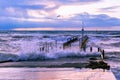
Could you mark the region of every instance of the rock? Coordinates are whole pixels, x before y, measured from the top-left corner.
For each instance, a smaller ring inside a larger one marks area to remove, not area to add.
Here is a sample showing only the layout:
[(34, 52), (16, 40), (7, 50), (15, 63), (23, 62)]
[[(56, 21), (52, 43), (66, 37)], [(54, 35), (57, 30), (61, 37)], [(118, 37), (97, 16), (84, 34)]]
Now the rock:
[(94, 57), (90, 57), (92, 58), (89, 58), (89, 60), (96, 60), (98, 59)]
[(109, 70), (110, 68), (110, 67), (106, 62), (99, 60), (101, 61), (93, 60), (95, 61), (90, 61), (88, 65), (87, 64), (86, 68), (98, 69), (97, 68), (105, 69)]

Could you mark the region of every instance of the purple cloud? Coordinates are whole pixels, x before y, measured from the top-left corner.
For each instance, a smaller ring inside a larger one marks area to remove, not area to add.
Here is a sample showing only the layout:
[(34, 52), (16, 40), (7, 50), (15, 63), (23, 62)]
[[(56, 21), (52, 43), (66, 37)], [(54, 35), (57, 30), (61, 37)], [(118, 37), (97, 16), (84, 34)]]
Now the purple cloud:
[(81, 21), (84, 21), (85, 25), (86, 28), (95, 27), (93, 28), (98, 27), (104, 27), (102, 28), (107, 27), (109, 29), (110, 27), (119, 26), (120, 26), (120, 20), (119, 18), (111, 17), (107, 15), (103, 14), (97, 15), (83, 14), (79, 14), (81, 15), (77, 15), (71, 18), (72, 19), (63, 20), (55, 19), (55, 22), (50, 22), (48, 21), (42, 22), (26, 21), (20, 22), (22, 21), (11, 19), (7, 19), (7, 18), (3, 20), (0, 20), (0, 25), (1, 25), (0, 29), (7, 29), (22, 28), (49, 28), (47, 27), (52, 28), (57, 28), (55, 29), (60, 28), (79, 28), (83, 25), (81, 25)]
[[(1, 0), (0, 3), (0, 29), (6, 30), (5, 29), (23, 28), (48, 28), (46, 27), (53, 28), (79, 28), (83, 25), (81, 25), (81, 21), (84, 21), (86, 27), (109, 27), (120, 26), (120, 19), (115, 17), (111, 17), (107, 15), (104, 14), (94, 15), (86, 13), (82, 14), (78, 14), (68, 19), (58, 19), (58, 15), (53, 12), (60, 6), (66, 4), (75, 4), (79, 3), (84, 4), (88, 4), (90, 2), (92, 3), (97, 2), (102, 0), (53, 0), (50, 2), (46, 0), (12, 0)], [(115, 9), (119, 7), (120, 7), (120, 6), (115, 6), (113, 7), (101, 8), (101, 10), (105, 10), (107, 11)], [(52, 6), (51, 7), (51, 2), (54, 5)]]
[(98, 10), (102, 11), (109, 12), (115, 12), (112, 10), (119, 8), (120, 8), (120, 6), (113, 6), (111, 7), (101, 8)]

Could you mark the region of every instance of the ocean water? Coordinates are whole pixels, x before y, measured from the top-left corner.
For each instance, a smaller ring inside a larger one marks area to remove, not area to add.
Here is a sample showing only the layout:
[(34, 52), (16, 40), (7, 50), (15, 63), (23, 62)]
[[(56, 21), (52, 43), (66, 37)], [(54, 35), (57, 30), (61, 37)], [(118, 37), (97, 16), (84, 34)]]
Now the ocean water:
[[(107, 57), (106, 61), (111, 65), (111, 69), (112, 71), (115, 75), (117, 79), (118, 80), (120, 80), (120, 41), (120, 31), (85, 31), (85, 35), (88, 35), (89, 39), (86, 52), (82, 51), (79, 46), (80, 44), (80, 42), (79, 41), (74, 43), (72, 43), (70, 47), (64, 49), (63, 47), (63, 43), (67, 41), (70, 38), (74, 36), (77, 36), (80, 40), (81, 38), (81, 32), (79, 31), (0, 31), (0, 61), (10, 60), (17, 61), (22, 61), (20, 60), (27, 61), (38, 61), (52, 59), (58, 59), (62, 57), (66, 58), (71, 56), (78, 57), (96, 56), (100, 54), (100, 53), (97, 52), (97, 47), (101, 47), (100, 48), (105, 50), (106, 57)], [(93, 46), (93, 52), (90, 52), (89, 49), (90, 46)]]

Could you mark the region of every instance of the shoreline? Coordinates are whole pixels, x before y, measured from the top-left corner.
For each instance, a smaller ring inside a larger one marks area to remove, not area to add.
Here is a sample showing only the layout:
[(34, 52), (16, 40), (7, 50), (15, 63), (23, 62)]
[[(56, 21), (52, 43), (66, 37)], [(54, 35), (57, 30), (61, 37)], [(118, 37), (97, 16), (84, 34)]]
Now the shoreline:
[[(17, 62), (11, 61), (6, 61), (0, 62), (0, 68), (3, 67), (48, 67), (46, 68), (51, 67), (49, 68), (55, 67), (53, 68), (58, 67), (75, 67), (71, 65), (68, 64), (80, 64), (79, 65), (79, 67), (83, 67), (82, 64), (87, 64), (88, 62), (89, 61), (85, 58), (63, 58), (59, 59), (51, 60), (46, 60), (38, 61), (40, 60), (36, 61), (15, 61)], [(67, 64), (69, 65), (67, 66), (63, 64)]]
[[(98, 80), (96, 79), (103, 80), (110, 80), (108, 79), (112, 80), (116, 80), (116, 78), (112, 71), (111, 70), (107, 70), (99, 68), (94, 69), (90, 68), (86, 68), (86, 67), (89, 63), (89, 58), (85, 59), (87, 58), (76, 58), (78, 59), (72, 58), (69, 58), (65, 59), (52, 60), (38, 61), (26, 61), (10, 62), (0, 63), (0, 69), (4, 68), (3, 71), (7, 69), (8, 69), (6, 73), (4, 74), (9, 77), (9, 75), (13, 75), (18, 76), (19, 79), (19, 76), (26, 76), (24, 75), (28, 76), (29, 74), (26, 75), (27, 72), (31, 74), (36, 74), (38, 73), (42, 75), (42, 74), (45, 75), (45, 73), (46, 71), (46, 75), (47, 75), (48, 72), (48, 75), (53, 74), (53, 76), (55, 75), (59, 75), (59, 74), (63, 75), (64, 77), (60, 79), (64, 79), (64, 78), (76, 80), (76, 78), (79, 79), (83, 80), (84, 79), (95, 80), (93, 79)], [(35, 80), (36, 79), (36, 75), (33, 76), (29, 75), (33, 78), (32, 79), (30, 78), (31, 80)], [(71, 78), (67, 76), (64, 76), (66, 74), (72, 74)], [(48, 76), (46, 76), (44, 76), (44, 77), (43, 80), (47, 80)], [(15, 72), (12, 72), (15, 74), (10, 74), (9, 70), (10, 71), (14, 71), (15, 69)], [(69, 69), (73, 68), (71, 69), (76, 69), (78, 70), (79, 68), (79, 71), (74, 70), (68, 70)], [(29, 80), (28, 77), (24, 77), (25, 80)], [(52, 80), (53, 77), (51, 77), (52, 75), (48, 77)], [(3, 77), (3, 78), (0, 79), (8, 80)], [(75, 74), (80, 76), (79, 77), (75, 76)], [(84, 70), (86, 71), (80, 71), (81, 70), (85, 69)], [(15, 80), (17, 79), (15, 79), (14, 78), (14, 77), (12, 78)], [(18, 71), (16, 71), (17, 68)], [(62, 69), (61, 71), (59, 70)], [(105, 77), (108, 76), (110, 77)], [(66, 68), (67, 70), (65, 70)], [(57, 79), (56, 77), (55, 79)]]
[[(52, 60), (38, 61), (16, 61), (18, 62), (5, 61), (1, 63), (0, 64), (0, 68), (7, 67), (21, 67), (19, 68), (23, 67), (27, 67), (31, 68), (29, 67), (34, 68), (38, 67), (43, 68), (81, 68), (79, 69), (83, 68), (96, 69), (102, 69), (106, 70), (104, 69), (109, 70), (110, 68), (110, 66), (104, 61), (100, 60), (96, 58), (88, 58), (90, 59), (82, 58), (77, 58), (79, 59), (75, 58), (66, 58), (68, 59), (63, 58), (62, 59)], [(94, 60), (89, 60), (91, 59), (96, 59)]]

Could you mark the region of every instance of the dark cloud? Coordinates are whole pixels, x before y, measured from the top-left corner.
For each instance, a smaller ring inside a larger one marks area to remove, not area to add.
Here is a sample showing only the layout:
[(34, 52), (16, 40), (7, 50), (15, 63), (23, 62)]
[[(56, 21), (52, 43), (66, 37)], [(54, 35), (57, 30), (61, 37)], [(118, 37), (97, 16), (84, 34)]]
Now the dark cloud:
[[(46, 12), (52, 11), (59, 7), (59, 5), (55, 4), (56, 5), (52, 7), (48, 7), (50, 4), (49, 3), (49, 0), (48, 1), (44, 0), (0, 0), (0, 12), (1, 10), (0, 16), (11, 16), (9, 15), (14, 16), (10, 14), (12, 13), (8, 14), (10, 12), (6, 11), (6, 9), (11, 8), (13, 8), (15, 11), (14, 15), (15, 14), (16, 16), (18, 12), (22, 12), (20, 13), (26, 15), (28, 14), (25, 14), (27, 10), (39, 10), (48, 11)], [(48, 6), (47, 4), (48, 4), (49, 4)]]
[(33, 10), (38, 9), (40, 10), (41, 9), (46, 9), (44, 8), (48, 5), (44, 4), (47, 2), (44, 2), (45, 0), (40, 1), (42, 0), (1, 0), (0, 3), (0, 8), (4, 8), (2, 9), (10, 7), (16, 8), (27, 9), (35, 9)]
[[(77, 3), (84, 3), (91, 2), (102, 1), (100, 0), (51, 0), (53, 1), (49, 0), (0, 0), (0, 12), (1, 10), (0, 16), (10, 16), (14, 17), (12, 16), (16, 17), (14, 16), (18, 17), (16, 16), (20, 17), (22, 15), (17, 14), (20, 12), (25, 16), (26, 15), (27, 16), (26, 10), (30, 9), (33, 10), (41, 10), (45, 11), (49, 13), (49, 11), (53, 11), (58, 8), (58, 7), (62, 5), (63, 4), (58, 4), (61, 3), (66, 4), (66, 3), (70, 4), (69, 3), (71, 4), (74, 3), (72, 4)], [(15, 14), (14, 12), (13, 14), (6, 10), (8, 8), (12, 8), (15, 10)], [(48, 5), (47, 5), (49, 2), (53, 2), (55, 5), (52, 7), (48, 7)]]
[(84, 14), (83, 16), (83, 14), (75, 17), (79, 18), (77, 17), (81, 18), (82, 21), (84, 21), (86, 27), (104, 27), (102, 28), (107, 27), (120, 26), (120, 19), (119, 18), (111, 17), (107, 15), (103, 14), (98, 15), (94, 15)]
[[(21, 0), (23, 1), (19, 0), (0, 0), (0, 7), (7, 7), (19, 5), (21, 4), (27, 3), (28, 0)], [(28, 4), (26, 4), (26, 5), (27, 5)]]
[(13, 20), (9, 19), (5, 18), (7, 19), (1, 20), (0, 21), (0, 30), (7, 30), (5, 29), (9, 30), (7, 29), (21, 28), (49, 28), (47, 27), (54, 28), (72, 28), (73, 27), (74, 28), (76, 24), (74, 22), (70, 22), (67, 20), (68, 21), (63, 21), (59, 20), (53, 23), (54, 22), (48, 22), (50, 21), (46, 22), (41, 22), (27, 21), (22, 21), (11, 19)]
[(14, 9), (13, 12), (8, 9), (12, 9), (11, 8), (7, 8), (3, 9), (0, 8), (1, 13), (0, 11), (0, 17), (1, 19), (5, 17), (6, 18), (12, 18), (10, 17), (18, 18), (22, 17), (25, 18), (23, 17), (28, 18), (30, 16), (27, 15), (27, 11), (26, 10), (18, 9)]
[[(0, 7), (4, 9), (5, 8), (11, 7), (15, 8), (28, 9), (43, 9), (47, 6), (42, 4), (37, 5), (39, 4), (35, 4), (27, 0), (22, 0), (24, 1), (18, 0), (4, 0), (6, 1), (3, 0), (1, 1), (0, 2)], [(35, 0), (34, 2), (36, 2)], [(30, 5), (30, 3), (31, 3), (31, 4)]]
[(118, 18), (111, 17), (107, 15), (103, 14), (97, 15), (92, 15), (85, 13), (87, 14), (83, 14), (77, 15), (74, 17), (70, 19), (62, 20), (56, 19), (54, 20), (53, 18), (53, 21), (56, 21), (54, 22), (45, 21), (47, 22), (41, 22), (25, 21), (19, 21), (19, 19), (17, 20), (11, 19), (7, 19), (7, 18), (3, 20), (0, 20), (0, 29), (7, 29), (22, 28), (40, 28), (38, 27), (42, 28), (46, 28), (44, 27), (48, 28), (46, 27), (53, 28), (57, 28), (55, 29), (60, 28), (79, 28), (83, 25), (81, 25), (81, 21), (83, 21), (85, 25), (84, 25), (86, 28), (95, 27), (93, 28), (98, 27), (104, 27), (102, 28), (107, 27), (109, 29), (110, 27), (119, 26), (120, 26), (120, 19)]
[(45, 5), (17, 5), (16, 8), (29, 9), (37, 10), (35, 9), (40, 10), (41, 10), (45, 9)]
[[(3, 30), (7, 29), (22, 28), (36, 28), (41, 27), (41, 28), (45, 27), (58, 28), (79, 28), (83, 25), (81, 25), (81, 21), (83, 21), (85, 23), (85, 27), (107, 27), (120, 26), (120, 20), (119, 18), (111, 17), (107, 15), (103, 14), (97, 15), (93, 15), (86, 13), (76, 15), (73, 17), (69, 19), (57, 19), (57, 16), (56, 19), (52, 18), (54, 15), (54, 14), (47, 16), (43, 16), (45, 17), (43, 18), (47, 20), (43, 22), (28, 21), (27, 19), (41, 19), (36, 17), (33, 17), (29, 16), (27, 10), (27, 9), (34, 10), (42, 10), (48, 13), (48, 15), (50, 10), (53, 11), (61, 5), (64, 4), (68, 4), (81, 3), (86, 4), (90, 2), (92, 3), (97, 2), (102, 0), (52, 0), (52, 2), (56, 3), (55, 6), (51, 7), (47, 7), (47, 5), (45, 4), (35, 4), (38, 2), (40, 3), (49, 2), (49, 0), (0, 0), (0, 29), (4, 29)], [(101, 11), (109, 11), (117, 8), (120, 7), (120, 6), (116, 6), (112, 7), (102, 8)], [(53, 21), (53, 22), (48, 21), (47, 19), (49, 19)], [(20, 19), (23, 18), (26, 20), (23, 21)], [(41, 16), (42, 14), (44, 15), (44, 13), (39, 13)], [(13, 13), (12, 11), (13, 8)]]
[(55, 6), (60, 6), (59, 2), (60, 3), (64, 3), (63, 4), (69, 3), (67, 4), (71, 3), (70, 4), (74, 3), (72, 4), (77, 3), (86, 3), (93, 2), (102, 1), (100, 0), (0, 0), (0, 6), (1, 8), (12, 7), (17, 8), (17, 7), (25, 9), (25, 8), (32, 9), (42, 9), (46, 8), (44, 7), (48, 5), (44, 5), (43, 6), (43, 2), (45, 4), (51, 2), (55, 3), (57, 5)]
[[(8, 7), (8, 6), (14, 6), (14, 7), (17, 7), (19, 5), (19, 8), (20, 6), (22, 7), (22, 6), (35, 6), (35, 5), (38, 6), (38, 4), (42, 6), (40, 3), (44, 3), (45, 4), (46, 2), (49, 3), (49, 2), (52, 2), (55, 3), (58, 6), (61, 5), (61, 4), (58, 3), (62, 3), (62, 4), (74, 4), (74, 3), (94, 3), (94, 2), (97, 2), (102, 0), (2, 0), (0, 1), (0, 6), (5, 7), (7, 6)], [(37, 4), (37, 3), (39, 3)], [(37, 5), (36, 4), (37, 4)], [(47, 5), (46, 6), (47, 6)]]

